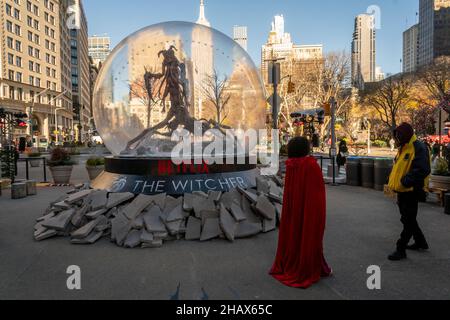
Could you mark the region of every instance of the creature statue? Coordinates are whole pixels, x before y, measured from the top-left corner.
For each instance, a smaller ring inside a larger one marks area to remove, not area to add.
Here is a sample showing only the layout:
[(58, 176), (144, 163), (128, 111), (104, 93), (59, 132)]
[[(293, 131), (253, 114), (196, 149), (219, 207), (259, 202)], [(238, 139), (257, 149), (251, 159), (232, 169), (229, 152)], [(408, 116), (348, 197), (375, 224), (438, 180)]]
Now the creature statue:
[[(136, 149), (149, 136), (156, 134), (171, 136), (175, 130), (182, 126), (189, 132), (194, 133), (195, 122), (198, 121), (189, 115), (189, 103), (188, 99), (189, 93), (189, 83), (186, 73), (186, 66), (178, 60), (175, 54), (176, 48), (172, 46), (167, 50), (163, 50), (158, 53), (158, 57), (163, 57), (162, 68), (162, 73), (155, 74), (146, 70), (144, 77), (145, 85), (148, 97), (151, 101), (155, 102), (154, 91), (154, 85), (156, 80), (161, 80), (159, 87), (156, 92), (157, 96), (162, 102), (163, 112), (166, 112), (166, 100), (170, 95), (170, 107), (165, 119), (154, 127), (146, 129), (138, 136), (129, 142), (123, 154), (129, 154), (131, 150)], [(212, 123), (205, 121), (201, 121), (203, 133), (213, 127)], [(168, 132), (160, 133), (161, 129), (168, 129)]]

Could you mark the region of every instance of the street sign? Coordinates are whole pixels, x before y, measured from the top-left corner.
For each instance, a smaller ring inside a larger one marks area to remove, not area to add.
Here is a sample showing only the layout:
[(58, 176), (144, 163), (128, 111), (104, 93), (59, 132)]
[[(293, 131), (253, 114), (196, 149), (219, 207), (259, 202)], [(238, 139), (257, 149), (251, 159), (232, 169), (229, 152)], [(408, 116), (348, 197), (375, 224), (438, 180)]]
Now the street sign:
[[(271, 95), (267, 100), (267, 101), (273, 108), (274, 104), (274, 95)], [(277, 95), (277, 101), (280, 102), (282, 98), (281, 99), (280, 94), (279, 96), (277, 92), (276, 97)]]
[(335, 149), (330, 149), (330, 156), (332, 157), (336, 157), (337, 155), (337, 150)]

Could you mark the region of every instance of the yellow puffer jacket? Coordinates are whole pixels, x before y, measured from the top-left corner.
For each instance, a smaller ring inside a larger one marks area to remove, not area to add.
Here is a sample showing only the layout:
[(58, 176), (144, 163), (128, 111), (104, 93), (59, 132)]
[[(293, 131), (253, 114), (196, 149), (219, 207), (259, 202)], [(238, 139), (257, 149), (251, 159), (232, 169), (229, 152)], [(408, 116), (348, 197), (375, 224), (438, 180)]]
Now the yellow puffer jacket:
[[(422, 188), (426, 191), (428, 191), (429, 177), (431, 170), (430, 156), (427, 147), (419, 143), (416, 136), (414, 135), (408, 144), (407, 144), (400, 149), (395, 161), (395, 163), (389, 179), (389, 188), (396, 193), (400, 193), (413, 192), (418, 187)], [(420, 154), (418, 156), (417, 153), (419, 149)], [(417, 160), (415, 164), (413, 163)]]

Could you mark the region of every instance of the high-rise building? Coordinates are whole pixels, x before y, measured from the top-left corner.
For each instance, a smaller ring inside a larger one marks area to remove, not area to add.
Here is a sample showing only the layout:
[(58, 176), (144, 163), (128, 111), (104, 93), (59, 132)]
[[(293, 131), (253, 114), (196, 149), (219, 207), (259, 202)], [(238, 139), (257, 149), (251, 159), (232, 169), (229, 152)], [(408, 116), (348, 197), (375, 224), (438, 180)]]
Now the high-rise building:
[(418, 66), (423, 66), (429, 64), (436, 58), (440, 56), (450, 56), (450, 0), (420, 0), (419, 5), (419, 29), (418, 33), (419, 41)]
[(194, 26), (192, 33), (192, 43), (191, 47), (192, 57), (192, 63), (194, 90), (195, 90), (194, 95), (195, 99), (192, 112), (197, 119), (206, 118), (206, 108), (207, 100), (203, 91), (201, 88), (205, 88), (205, 84), (208, 80), (208, 77), (212, 76), (214, 71), (214, 60), (213, 37), (212, 29), (208, 28), (212, 26), (207, 19), (205, 13), (205, 5), (204, 0), (200, 0), (200, 8), (199, 17), (197, 21), (198, 26)]
[(43, 137), (54, 141), (56, 130), (62, 139), (71, 140), (73, 119), (71, 99), (70, 67), (69, 63), (70, 49), (67, 22), (67, 11), (70, 1), (60, 0), (3, 0), (0, 8), (1, 12), (0, 49), (2, 56), (0, 60), (0, 103), (6, 110), (28, 113), (30, 122), (29, 127), (23, 130), (17, 129), (15, 133), (16, 137), (34, 137), (36, 142), (42, 140), (37, 137)]
[(92, 113), (90, 99), (90, 65), (88, 51), (88, 30), (87, 21), (81, 0), (75, 0), (75, 5), (77, 5), (79, 9), (79, 28), (70, 29), (71, 68), (72, 94), (74, 117), (74, 128), (76, 139), (77, 141), (82, 142), (86, 141), (90, 128)]
[(233, 29), (233, 39), (243, 48), (247, 51), (248, 47), (248, 40), (247, 27), (245, 26), (234, 26)]
[[(281, 73), (286, 76), (289, 75), (294, 83), (311, 68), (316, 67), (318, 63), (323, 63), (323, 45), (297, 45), (293, 43), (290, 34), (285, 32), (284, 19), (283, 15), (276, 15), (272, 23), (272, 27), (266, 44), (262, 45), (261, 60), (261, 75), (268, 90), (268, 80), (269, 60), (283, 58), (285, 59), (280, 61), (281, 67)], [(314, 107), (314, 100), (306, 94), (301, 103), (301, 108), (308, 109)]]
[(103, 36), (97, 36), (95, 35), (88, 38), (89, 54), (92, 58), (94, 63), (98, 67), (104, 63), (111, 51), (111, 38), (105, 35)]
[(367, 82), (375, 82), (376, 56), (376, 33), (374, 23), (374, 16), (367, 14), (360, 14), (355, 19), (355, 25), (352, 46), (352, 81), (354, 86), (361, 88)]
[(381, 81), (385, 79), (386, 77), (386, 76), (381, 67), (379, 66), (376, 67), (375, 76), (375, 81)]
[(419, 39), (419, 25), (417, 24), (407, 29), (403, 34), (403, 72), (407, 73), (416, 71), (418, 63)]

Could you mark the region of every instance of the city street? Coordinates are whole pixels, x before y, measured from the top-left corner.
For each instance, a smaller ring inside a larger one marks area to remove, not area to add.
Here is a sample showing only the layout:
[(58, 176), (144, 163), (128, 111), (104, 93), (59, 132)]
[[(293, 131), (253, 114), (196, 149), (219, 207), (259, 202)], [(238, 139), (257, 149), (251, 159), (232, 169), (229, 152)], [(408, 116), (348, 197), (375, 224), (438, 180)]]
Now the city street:
[[(407, 260), (397, 263), (389, 262), (386, 258), (393, 249), (401, 228), (398, 212), (395, 203), (380, 192), (359, 188), (342, 186), (328, 188), (328, 220), (325, 244), (325, 253), (335, 275), (306, 290), (287, 288), (271, 278), (268, 273), (274, 258), (277, 242), (277, 231), (245, 240), (238, 240), (232, 244), (222, 240), (202, 243), (182, 241), (167, 243), (160, 249), (122, 249), (104, 239), (92, 246), (72, 246), (67, 239), (60, 238), (39, 242), (33, 241), (33, 228), (36, 218), (42, 215), (49, 202), (66, 192), (68, 188), (39, 188), (37, 196), (17, 201), (9, 199), (9, 191), (5, 190), (0, 198), (0, 299), (155, 299), (159, 300), (176, 299), (212, 300), (221, 299), (266, 299), (270, 300), (321, 299), (450, 299), (450, 279), (447, 274), (450, 269), (450, 217), (443, 214), (443, 209), (432, 203), (421, 205), (420, 221), (432, 249), (425, 253), (410, 253)], [(81, 268), (81, 291), (69, 291), (66, 286), (66, 268), (74, 264)], [(368, 279), (367, 268), (373, 264), (381, 268), (381, 290), (369, 291), (365, 283)]]

